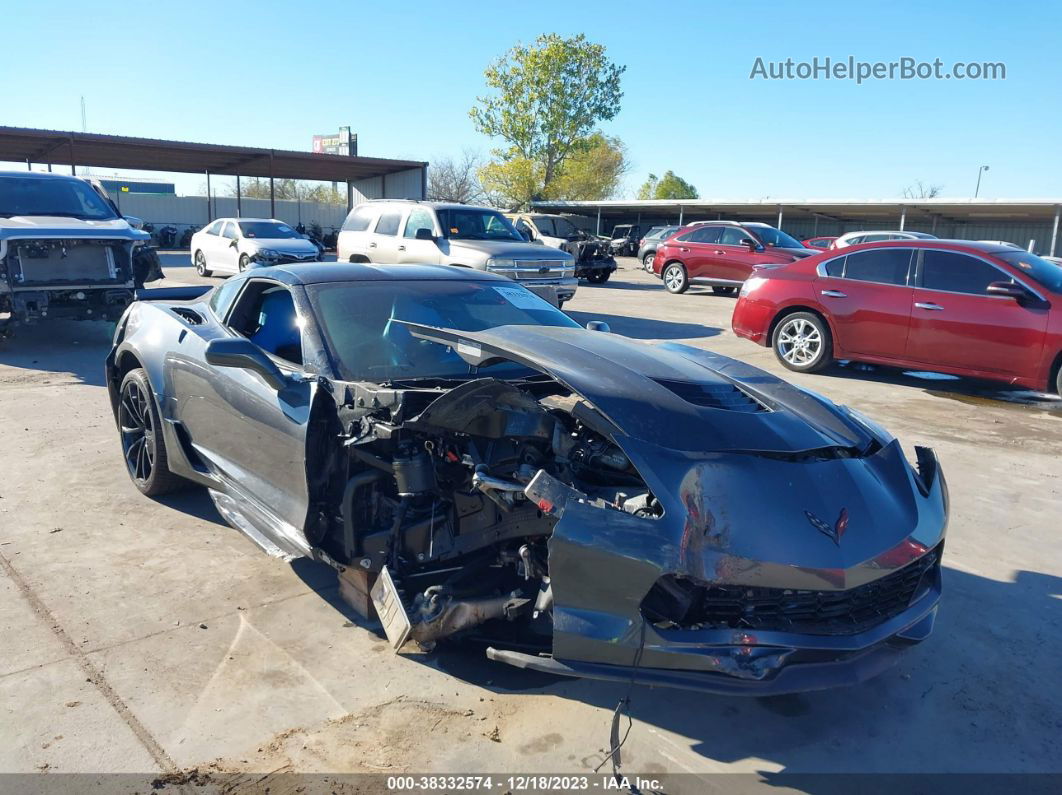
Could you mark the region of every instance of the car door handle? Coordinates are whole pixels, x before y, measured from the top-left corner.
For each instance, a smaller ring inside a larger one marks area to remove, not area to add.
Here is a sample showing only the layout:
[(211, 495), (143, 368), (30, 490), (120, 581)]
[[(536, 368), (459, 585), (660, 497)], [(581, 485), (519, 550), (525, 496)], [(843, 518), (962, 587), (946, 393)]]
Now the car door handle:
[(943, 310), (943, 307), (939, 305), (934, 303), (920, 302), (915, 302), (913, 307), (921, 309), (935, 311)]
[(397, 248), (398, 251), (404, 251), (406, 250), (406, 246), (402, 245), (399, 245)]
[(726, 252), (722, 250), (714, 250), (714, 253), (718, 255), (722, 255)]
[(368, 245), (368, 248), (376, 248), (377, 246), (378, 245), (374, 242), (370, 242)]
[(824, 290), (820, 292), (824, 296), (829, 297), (846, 298), (847, 294), (837, 290)]
[(684, 253), (689, 253), (690, 249), (685, 247), (680, 247), (680, 251)]

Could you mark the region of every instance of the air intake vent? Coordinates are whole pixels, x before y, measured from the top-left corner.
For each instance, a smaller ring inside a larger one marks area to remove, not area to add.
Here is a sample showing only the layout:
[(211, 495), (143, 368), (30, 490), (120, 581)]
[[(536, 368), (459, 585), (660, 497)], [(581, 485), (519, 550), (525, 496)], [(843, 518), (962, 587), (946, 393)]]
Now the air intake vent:
[(203, 321), (202, 317), (196, 312), (190, 309), (182, 307), (170, 307), (171, 311), (186, 320), (191, 325), (201, 325)]
[(671, 391), (687, 402), (695, 405), (725, 410), (752, 413), (767, 410), (763, 405), (730, 383), (702, 383), (663, 379), (653, 379), (658, 383)]

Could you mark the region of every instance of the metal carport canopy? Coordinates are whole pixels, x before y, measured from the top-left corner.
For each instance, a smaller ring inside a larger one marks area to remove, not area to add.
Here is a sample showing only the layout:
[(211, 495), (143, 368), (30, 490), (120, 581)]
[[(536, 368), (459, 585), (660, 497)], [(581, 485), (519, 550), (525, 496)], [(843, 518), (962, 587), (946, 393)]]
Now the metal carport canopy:
[(717, 214), (750, 218), (775, 217), (781, 209), (786, 216), (807, 217), (821, 216), (842, 220), (863, 220), (877, 217), (895, 223), (905, 208), (949, 218), (975, 220), (992, 220), (1051, 221), (1062, 202), (1062, 198), (1046, 199), (971, 199), (943, 198), (907, 199), (780, 199), (748, 200), (722, 199), (566, 201), (558, 200), (532, 202), (535, 209), (547, 212), (589, 215), (616, 213), (677, 214), (682, 211), (689, 217), (699, 217)]
[(382, 176), (412, 169), (425, 169), (427, 162), (326, 154), (96, 134), (33, 129), (0, 126), (0, 161), (62, 165), (212, 174), (223, 175), (344, 182)]

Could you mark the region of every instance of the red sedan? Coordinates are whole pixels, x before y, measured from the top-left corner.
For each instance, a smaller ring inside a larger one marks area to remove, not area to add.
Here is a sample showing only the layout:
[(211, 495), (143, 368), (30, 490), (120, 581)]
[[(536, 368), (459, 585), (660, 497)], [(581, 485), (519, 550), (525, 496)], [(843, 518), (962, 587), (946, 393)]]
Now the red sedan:
[(731, 320), (735, 334), (763, 345), (771, 345), (782, 365), (794, 371), (815, 372), (839, 358), (1003, 381), (1043, 391), (1062, 389), (1062, 267), (1026, 252), (994, 244), (938, 240), (907, 240), (858, 245), (826, 252), (786, 265), (759, 268), (745, 283)]

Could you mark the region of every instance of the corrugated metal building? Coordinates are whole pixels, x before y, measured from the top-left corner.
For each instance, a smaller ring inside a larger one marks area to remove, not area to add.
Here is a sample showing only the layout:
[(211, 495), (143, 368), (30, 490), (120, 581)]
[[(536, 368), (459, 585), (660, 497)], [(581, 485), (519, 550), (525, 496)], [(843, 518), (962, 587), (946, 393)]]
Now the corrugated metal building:
[(870, 229), (921, 231), (943, 238), (1009, 241), (1043, 254), (1056, 254), (1062, 247), (1058, 232), (1062, 199), (958, 199), (934, 198), (901, 200), (772, 200), (739, 201), (722, 199), (669, 200), (547, 201), (533, 203), (536, 210), (545, 212), (569, 214), (585, 229), (608, 235), (616, 224), (637, 223), (644, 229), (651, 225), (688, 223), (697, 220), (740, 220), (764, 222), (779, 227), (798, 239)]

